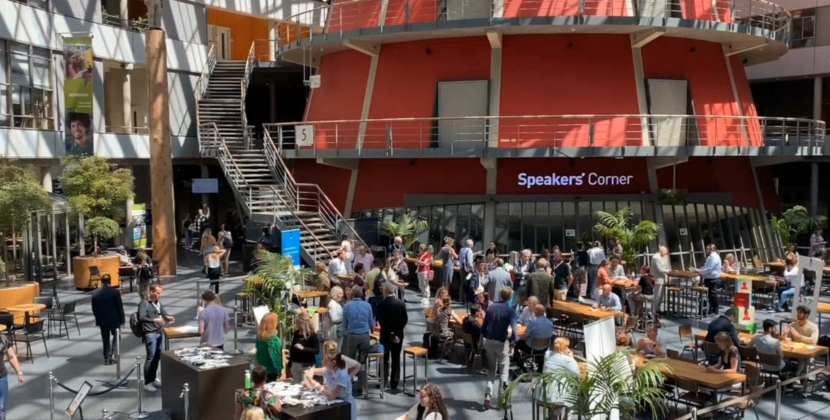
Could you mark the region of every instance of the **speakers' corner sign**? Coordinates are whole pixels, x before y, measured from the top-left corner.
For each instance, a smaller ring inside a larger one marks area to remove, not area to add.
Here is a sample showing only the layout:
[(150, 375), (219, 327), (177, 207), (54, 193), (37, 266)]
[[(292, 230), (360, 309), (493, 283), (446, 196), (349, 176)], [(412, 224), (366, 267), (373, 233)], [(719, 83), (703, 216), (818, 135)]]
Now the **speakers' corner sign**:
[(64, 93), (65, 108), (64, 125), (66, 155), (84, 156), (94, 156), (93, 126), (93, 79), (94, 67), (92, 43), (92, 36), (64, 36), (62, 40), (63, 46)]

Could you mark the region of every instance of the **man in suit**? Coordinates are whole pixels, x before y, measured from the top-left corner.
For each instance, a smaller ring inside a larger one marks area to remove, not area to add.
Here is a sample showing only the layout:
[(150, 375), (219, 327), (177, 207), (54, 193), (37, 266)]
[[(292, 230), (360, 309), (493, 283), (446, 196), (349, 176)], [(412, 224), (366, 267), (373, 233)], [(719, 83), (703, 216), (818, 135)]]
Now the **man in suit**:
[(120, 293), (111, 287), (111, 279), (110, 275), (103, 275), (101, 279), (102, 286), (93, 292), (91, 302), (92, 310), (96, 324), (100, 329), (103, 344), (104, 364), (109, 365), (114, 363), (113, 354), (118, 352), (117, 345), (117, 337), (120, 328), (125, 322), (125, 317), (122, 299)]
[(501, 296), (500, 291), (506, 287), (512, 287), (513, 282), (512, 282), (510, 274), (503, 268), (505, 262), (499, 257), (495, 262), (496, 268), (490, 272), (488, 277), (486, 278), (487, 282), (482, 284), (484, 286), (493, 302), (501, 302)]
[[(733, 323), (735, 319), (735, 310), (731, 308), (725, 311), (724, 315), (720, 316), (709, 324), (705, 341), (706, 342), (715, 343), (714, 337), (721, 332), (726, 332), (732, 340), (735, 346), (744, 346), (744, 342), (738, 337), (735, 327)], [(707, 354), (707, 360), (709, 360), (710, 364), (716, 364), (719, 356), (718, 354)]]
[(377, 314), (377, 319), (381, 327), (380, 338), (380, 342), (384, 347), (384, 371), (385, 375), (390, 375), (389, 365), (390, 357), (392, 362), (390, 386), (393, 390), (397, 388), (400, 377), (400, 362), (404, 333), (404, 329), (408, 321), (408, 316), (406, 306), (404, 302), (396, 297), (397, 287), (393, 284), (387, 282), (384, 286), (385, 299), (378, 305)]

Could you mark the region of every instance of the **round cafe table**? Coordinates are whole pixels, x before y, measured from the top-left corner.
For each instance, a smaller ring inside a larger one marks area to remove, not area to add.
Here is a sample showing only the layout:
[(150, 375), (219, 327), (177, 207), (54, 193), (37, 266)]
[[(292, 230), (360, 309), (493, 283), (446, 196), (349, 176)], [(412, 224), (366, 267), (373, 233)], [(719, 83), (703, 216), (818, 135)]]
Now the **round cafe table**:
[(0, 332), (6, 331), (7, 328), (6, 325), (0, 325)]
[[(31, 303), (33, 304), (24, 304), (7, 307), (6, 310), (13, 312), (22, 312), (25, 314), (27, 314), (45, 309), (46, 309), (46, 304), (37, 304)], [(24, 318), (25, 321), (25, 315)]]

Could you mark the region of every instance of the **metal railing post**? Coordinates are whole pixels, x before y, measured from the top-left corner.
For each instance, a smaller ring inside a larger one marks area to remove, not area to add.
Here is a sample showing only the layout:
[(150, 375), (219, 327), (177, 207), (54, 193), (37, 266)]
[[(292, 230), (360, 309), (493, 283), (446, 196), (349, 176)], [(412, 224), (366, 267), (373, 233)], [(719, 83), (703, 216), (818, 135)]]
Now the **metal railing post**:
[(108, 410), (106, 409), (102, 409), (102, 420), (108, 420), (111, 418), (108, 415)]
[(133, 413), (129, 416), (132, 419), (143, 419), (149, 417), (149, 413), (142, 411), (141, 375), (141, 356), (136, 357), (135, 370), (137, 379), (136, 380), (136, 386), (138, 401), (138, 408), (137, 412)]
[(697, 420), (698, 418), (697, 412), (697, 408), (692, 408), (691, 414), (691, 418), (694, 420)]
[(780, 378), (776, 383), (775, 400), (775, 420), (780, 420), (781, 393), (782, 390)]
[(184, 420), (189, 420), (189, 391), (190, 393), (189, 385), (188, 383), (184, 383), (183, 388), (183, 390), (179, 397), (183, 399), (184, 411)]
[(387, 154), (391, 156), (393, 152), (393, 134), (391, 124), (387, 124)]
[(238, 306), (235, 304), (233, 308), (234, 312), (233, 338), (234, 343), (234, 349), (232, 353), (237, 355), (242, 354), (242, 351), (237, 348), (238, 342), (238, 335), (237, 331), (238, 327)]
[(595, 127), (593, 123), (589, 123), (589, 145), (590, 147), (594, 147), (595, 137)]
[(50, 420), (54, 420), (54, 381), (55, 379), (51, 370), (49, 373), (49, 389), (50, 411)]

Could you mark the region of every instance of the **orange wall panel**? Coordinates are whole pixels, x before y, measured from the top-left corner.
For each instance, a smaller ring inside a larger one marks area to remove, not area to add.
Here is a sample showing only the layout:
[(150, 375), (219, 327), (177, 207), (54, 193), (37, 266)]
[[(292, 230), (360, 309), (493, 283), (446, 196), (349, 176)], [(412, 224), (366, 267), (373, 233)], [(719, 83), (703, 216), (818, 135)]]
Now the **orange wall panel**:
[(513, 35), (503, 37), (504, 49), (502, 59), (502, 71), (499, 136), (500, 147), (564, 147), (589, 145), (589, 124), (593, 122), (595, 131), (594, 146), (621, 146), (625, 144), (642, 145), (639, 119), (614, 118), (582, 119), (512, 119), (504, 117), (527, 115), (622, 114), (639, 114), (630, 41), (628, 35)]
[[(743, 63), (739, 56), (732, 56), (730, 59), (734, 81), (736, 86), (743, 116), (748, 117), (756, 117), (758, 116)], [(763, 146), (763, 138), (759, 120), (744, 120), (746, 129), (752, 146)]]
[[(317, 73), (321, 75), (321, 86), (311, 92), (305, 120), (310, 121), (345, 120), (360, 120), (371, 59), (365, 54), (351, 50), (347, 50), (323, 56)], [(315, 127), (315, 139), (316, 147), (322, 149), (345, 148), (355, 148), (358, 133), (359, 123), (350, 124), (321, 124)]]
[(434, 194), (481, 195), (486, 194), (486, 171), (477, 158), (443, 158), (439, 159), (364, 159), (360, 161), (356, 190), (353, 202), (353, 210), (361, 210), (403, 207), (405, 194)]
[(372, 1), (336, 0), (330, 9), (327, 17), (328, 21), (326, 29), (326, 33), (337, 33), (341, 31), (348, 31), (363, 28), (369, 28), (378, 27), (381, 20), (382, 4), (380, 1)]
[(295, 159), (292, 174), (295, 180), (299, 183), (317, 184), (331, 201), (334, 206), (342, 213), (345, 207), (350, 179), (350, 170), (343, 169), (328, 165), (318, 164), (314, 159)]
[(732, 0), (681, 0), (681, 8), (684, 19), (701, 20), (707, 20), (721, 22), (732, 22), (732, 16), (731, 12), (732, 4)]
[(504, 18), (521, 17), (536, 17), (559, 16), (574, 16), (578, 14), (579, 10), (579, 0), (504, 0)]
[[(489, 80), (491, 47), (485, 36), (472, 38), (455, 38), (409, 42), (383, 45), (380, 52), (369, 115), (369, 119), (394, 118), (433, 118), (436, 114), (438, 81)], [(394, 144), (400, 148), (419, 148), (429, 143), (434, 130), (430, 122), (414, 122), (410, 123), (394, 123)], [(386, 123), (376, 123), (367, 126), (365, 147), (386, 148)]]
[[(231, 40), (231, 60), (246, 60), (248, 56), (252, 43), (256, 40), (268, 40), (270, 37), (268, 20), (222, 11), (217, 9), (207, 8), (207, 24), (212, 25), (229, 28)], [(270, 51), (265, 51), (257, 53), (260, 59), (266, 60), (270, 59)]]
[[(644, 72), (645, 79), (683, 79), (688, 80), (694, 105), (694, 113), (698, 115), (735, 116), (739, 115), (726, 65), (726, 59), (720, 44), (688, 39), (661, 37), (642, 48)], [(697, 118), (697, 122), (701, 145), (710, 146), (734, 146), (745, 145), (743, 133), (739, 120), (734, 118)], [(696, 143), (697, 139), (690, 140)]]

